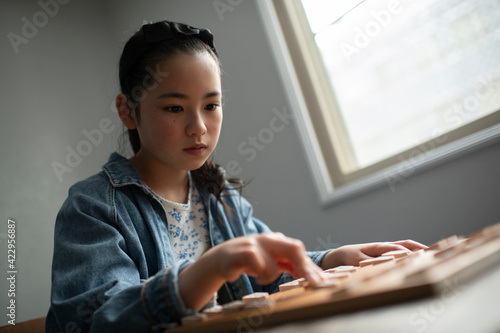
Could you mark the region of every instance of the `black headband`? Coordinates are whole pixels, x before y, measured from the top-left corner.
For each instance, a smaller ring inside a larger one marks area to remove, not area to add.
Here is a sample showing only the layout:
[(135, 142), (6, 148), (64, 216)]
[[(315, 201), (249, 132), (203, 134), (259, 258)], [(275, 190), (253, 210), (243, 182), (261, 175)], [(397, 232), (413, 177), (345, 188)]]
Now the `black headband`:
[(135, 63), (139, 60), (142, 55), (156, 43), (165, 41), (178, 39), (180, 37), (192, 36), (198, 38), (206, 44), (217, 54), (213, 41), (215, 36), (207, 29), (201, 28), (196, 28), (185, 24), (167, 21), (157, 22), (143, 25), (139, 31), (127, 42), (123, 50), (122, 57), (120, 61), (120, 76), (125, 76)]

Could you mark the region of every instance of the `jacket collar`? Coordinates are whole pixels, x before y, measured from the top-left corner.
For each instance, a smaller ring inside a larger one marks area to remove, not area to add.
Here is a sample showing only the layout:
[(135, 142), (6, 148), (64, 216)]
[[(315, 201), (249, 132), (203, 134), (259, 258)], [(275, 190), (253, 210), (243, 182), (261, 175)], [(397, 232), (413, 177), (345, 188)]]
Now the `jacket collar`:
[(102, 167), (104, 171), (107, 175), (112, 186), (115, 187), (121, 187), (131, 185), (135, 185), (142, 189), (143, 192), (153, 198), (161, 204), (161, 198), (148, 187), (142, 180), (139, 173), (128, 159), (115, 152), (110, 155), (108, 162)]
[(108, 162), (102, 167), (104, 171), (107, 175), (111, 183), (115, 187), (130, 185), (137, 185), (141, 187), (146, 187), (141, 178), (135, 167), (131, 164), (129, 160), (116, 152), (115, 152), (110, 155)]
[[(108, 162), (102, 167), (113, 187), (121, 187), (131, 185), (139, 186), (144, 192), (161, 202), (161, 198), (148, 187), (142, 180), (139, 173), (128, 159), (115, 152), (110, 155)], [(211, 195), (206, 192), (206, 190), (197, 186), (199, 193), (202, 197), (205, 203), (209, 203)]]

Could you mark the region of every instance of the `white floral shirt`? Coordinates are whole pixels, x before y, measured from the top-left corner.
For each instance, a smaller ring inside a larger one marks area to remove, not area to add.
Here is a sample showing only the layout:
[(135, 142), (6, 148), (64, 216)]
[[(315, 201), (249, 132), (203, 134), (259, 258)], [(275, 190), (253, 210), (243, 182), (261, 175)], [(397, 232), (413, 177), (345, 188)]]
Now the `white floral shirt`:
[[(190, 185), (188, 200), (187, 204), (176, 203), (162, 198), (162, 204), (166, 214), (168, 225), (168, 233), (174, 254), (174, 260), (187, 259), (197, 260), (204, 252), (210, 248), (210, 237), (208, 227), (207, 217), (205, 212), (205, 208), (198, 191), (195, 186)], [(191, 180), (189, 184), (193, 184)]]

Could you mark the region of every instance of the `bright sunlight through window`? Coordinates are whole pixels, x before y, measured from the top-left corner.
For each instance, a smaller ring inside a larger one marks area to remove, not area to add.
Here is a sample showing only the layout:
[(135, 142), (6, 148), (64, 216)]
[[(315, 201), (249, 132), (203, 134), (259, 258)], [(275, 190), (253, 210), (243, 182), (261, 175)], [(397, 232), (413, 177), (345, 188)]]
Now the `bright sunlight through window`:
[(500, 93), (498, 84), (500, 77), (500, 1), (486, 0), (422, 0), (416, 1), (376, 0), (358, 1), (302, 0), (310, 27), (333, 89), (358, 168), (366, 167), (494, 112), (500, 109)]
[(326, 204), (383, 183), (392, 190), (415, 172), (451, 159), (500, 139), (500, 0), (259, 0), (259, 7), (290, 105), (298, 117), (297, 125), (321, 200)]

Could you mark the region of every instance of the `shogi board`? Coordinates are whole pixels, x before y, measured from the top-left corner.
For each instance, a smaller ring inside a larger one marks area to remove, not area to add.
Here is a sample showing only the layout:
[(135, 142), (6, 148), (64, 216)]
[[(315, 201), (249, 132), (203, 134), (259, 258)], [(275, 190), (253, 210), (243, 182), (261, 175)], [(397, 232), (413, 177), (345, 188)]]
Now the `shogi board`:
[(395, 255), (386, 260), (380, 260), (350, 269), (350, 274), (332, 274), (332, 284), (318, 288), (309, 287), (306, 283), (300, 284), (291, 290), (281, 291), (268, 296), (267, 302), (255, 303), (249, 302), (235, 309), (205, 316), (200, 320), (187, 323), (175, 328), (169, 329), (165, 333), (183, 333), (198, 332), (211, 333), (245, 331), (297, 321), (328, 316), (437, 295), (442, 291), (453, 286), (457, 278), (462, 282), (500, 264), (500, 224), (496, 224), (466, 237), (451, 236), (432, 245), (428, 249), (410, 253), (404, 256)]

